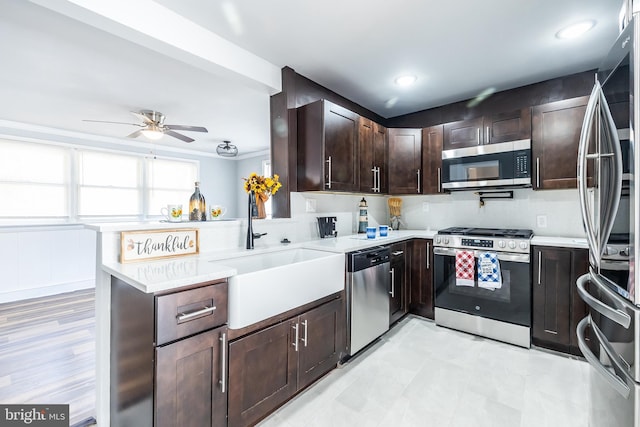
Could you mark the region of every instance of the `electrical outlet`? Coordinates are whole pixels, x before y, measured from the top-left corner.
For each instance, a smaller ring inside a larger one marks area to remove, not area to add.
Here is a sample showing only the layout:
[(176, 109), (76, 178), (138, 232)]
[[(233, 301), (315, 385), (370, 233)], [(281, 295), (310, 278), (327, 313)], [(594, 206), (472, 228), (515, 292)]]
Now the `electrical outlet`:
[(305, 209), (307, 213), (312, 213), (316, 212), (316, 199), (306, 199), (306, 202)]
[(422, 212), (429, 212), (429, 203), (427, 202), (423, 202), (422, 205)]
[(546, 228), (547, 226), (547, 216), (545, 215), (537, 215), (536, 220), (537, 218), (537, 227), (540, 228)]

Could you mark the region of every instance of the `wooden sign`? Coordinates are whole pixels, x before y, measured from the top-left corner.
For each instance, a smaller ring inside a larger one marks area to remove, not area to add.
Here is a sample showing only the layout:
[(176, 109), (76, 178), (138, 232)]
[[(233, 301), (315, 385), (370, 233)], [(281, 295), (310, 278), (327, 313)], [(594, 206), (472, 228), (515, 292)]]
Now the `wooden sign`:
[(169, 230), (164, 229), (160, 230), (128, 231), (121, 232), (121, 241), (120, 262), (123, 263), (168, 258), (189, 255), (194, 255), (199, 253), (199, 237), (197, 229), (185, 229)]

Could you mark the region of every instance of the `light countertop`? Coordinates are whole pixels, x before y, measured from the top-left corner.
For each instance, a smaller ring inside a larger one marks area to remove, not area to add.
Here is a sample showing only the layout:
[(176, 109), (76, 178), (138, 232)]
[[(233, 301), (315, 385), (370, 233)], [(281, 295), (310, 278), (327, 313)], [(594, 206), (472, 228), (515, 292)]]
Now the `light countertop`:
[(531, 243), (532, 246), (543, 246), (560, 247), (573, 248), (584, 249), (588, 249), (586, 238), (567, 237), (547, 236), (537, 236), (537, 235), (532, 238)]

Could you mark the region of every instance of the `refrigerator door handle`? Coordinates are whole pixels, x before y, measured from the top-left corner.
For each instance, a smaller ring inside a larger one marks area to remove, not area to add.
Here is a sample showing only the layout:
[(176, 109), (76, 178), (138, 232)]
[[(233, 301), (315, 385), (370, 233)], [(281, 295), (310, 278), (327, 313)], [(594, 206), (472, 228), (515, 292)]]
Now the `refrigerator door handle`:
[[(593, 88), (587, 105), (582, 127), (578, 151), (577, 172), (577, 176), (580, 204), (583, 223), (591, 256), (599, 252), (597, 246), (596, 233), (593, 227), (593, 216), (587, 200), (588, 196), (587, 177), (587, 160), (589, 140), (591, 139), (593, 122), (599, 99), (600, 101), (599, 93), (601, 89), (600, 83), (597, 80)], [(592, 262), (597, 260), (592, 259)]]
[(589, 282), (601, 291), (622, 304), (625, 304), (620, 298), (601, 281), (597, 274), (592, 273), (587, 273), (579, 277), (576, 282), (577, 290), (582, 300), (593, 309), (604, 316), (615, 322), (626, 329), (630, 328), (631, 322), (631, 316), (620, 308), (615, 308), (608, 305), (593, 296), (587, 291), (585, 286), (587, 282)]
[[(604, 378), (611, 386), (615, 390), (626, 399), (630, 396), (630, 389), (626, 382), (617, 375), (613, 373), (600, 363), (599, 359), (595, 356), (586, 343), (584, 336), (586, 327), (590, 324), (590, 318), (588, 315), (578, 323), (576, 331), (579, 349), (583, 354), (590, 365), (594, 368), (596, 372)], [(595, 325), (591, 324), (592, 330), (595, 334), (596, 340), (600, 341)], [(614, 358), (610, 358), (614, 364), (616, 363)]]

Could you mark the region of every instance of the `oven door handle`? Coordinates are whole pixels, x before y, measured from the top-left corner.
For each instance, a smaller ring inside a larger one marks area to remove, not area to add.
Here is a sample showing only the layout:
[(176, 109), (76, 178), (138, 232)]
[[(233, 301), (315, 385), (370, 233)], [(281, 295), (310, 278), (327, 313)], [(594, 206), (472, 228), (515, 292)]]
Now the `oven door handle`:
[[(509, 253), (490, 251), (485, 252), (495, 252), (499, 260), (511, 262), (530, 263), (530, 254), (523, 254)], [(451, 256), (456, 256), (457, 249), (437, 247), (434, 247), (433, 251), (434, 255)], [(473, 250), (474, 256), (477, 257), (479, 253), (484, 251)]]

